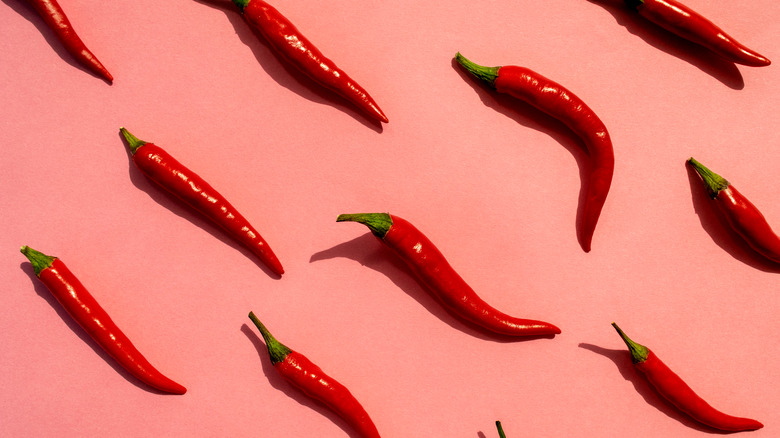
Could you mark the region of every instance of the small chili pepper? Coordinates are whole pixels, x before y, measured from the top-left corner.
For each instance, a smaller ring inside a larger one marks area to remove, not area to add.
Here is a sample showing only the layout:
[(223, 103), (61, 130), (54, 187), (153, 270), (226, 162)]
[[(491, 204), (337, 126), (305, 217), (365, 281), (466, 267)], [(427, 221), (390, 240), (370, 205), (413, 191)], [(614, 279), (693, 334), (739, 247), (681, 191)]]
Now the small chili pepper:
[(276, 51), (292, 64), (319, 84), (334, 91), (351, 102), (372, 118), (387, 123), (388, 119), (376, 103), (364, 89), (326, 57), (284, 16), (272, 6), (261, 0), (231, 0), (239, 8), (246, 21), (264, 37)]
[(632, 361), (637, 369), (644, 374), (648, 381), (662, 396), (676, 407), (698, 421), (714, 428), (727, 431), (740, 431), (755, 430), (763, 427), (763, 424), (755, 420), (728, 415), (715, 409), (700, 397), (676, 374), (666, 365), (648, 348), (633, 341), (613, 322), (612, 324), (628, 347)]
[(259, 330), (264, 339), (272, 364), (282, 377), (310, 397), (320, 401), (345, 420), (364, 437), (371, 438), (380, 436), (373, 422), (363, 407), (345, 386), (323, 372), (321, 368), (316, 365), (303, 355), (289, 348), (278, 341), (274, 337), (253, 312), (249, 312), (249, 317)]
[(770, 65), (770, 60), (741, 44), (709, 20), (676, 0), (625, 0), (626, 4), (637, 11), (643, 17), (670, 32), (702, 46), (723, 57), (735, 63), (757, 67)]
[(581, 228), (581, 243), (584, 250), (589, 253), (594, 232), (610, 188), (614, 170), (614, 154), (611, 140), (605, 125), (584, 102), (563, 86), (527, 68), (516, 66), (486, 67), (473, 63), (458, 52), (455, 59), (466, 71), (495, 89), (500, 93), (508, 94), (525, 102), (562, 122), (583, 140), (589, 154), (590, 162), (590, 176), (584, 201)]
[(282, 265), (265, 240), (249, 222), (218, 192), (202, 178), (179, 162), (167, 152), (158, 146), (138, 139), (124, 128), (119, 129), (128, 143), (133, 161), (146, 176), (221, 227), (231, 236), (250, 250), (278, 276), (284, 273)]
[(761, 212), (731, 184), (724, 178), (709, 169), (691, 157), (688, 162), (697, 172), (701, 177), (706, 188), (717, 207), (722, 213), (733, 230), (738, 234), (758, 253), (775, 262), (780, 262), (780, 238), (773, 231)]
[(63, 10), (56, 0), (28, 0), (54, 34), (72, 56), (84, 66), (110, 83), (114, 80), (112, 76), (97, 58), (86, 46), (76, 33)]
[(363, 214), (341, 214), (336, 221), (353, 221), (366, 225), (376, 237), (385, 244), (408, 265), (413, 272), (430, 290), (433, 294), (445, 307), (458, 316), (478, 326), (495, 333), (510, 336), (533, 336), (552, 335), (561, 333), (559, 328), (546, 322), (534, 320), (517, 318), (506, 314), (491, 306), (478, 296), (475, 292), (450, 265), (443, 255), (425, 235), (403, 218), (385, 213), (367, 213)]
[(176, 394), (185, 394), (186, 388), (168, 378), (152, 366), (111, 319), (108, 314), (75, 276), (59, 258), (46, 255), (27, 246), (22, 246), (21, 251), (31, 263), (36, 275), (73, 319), (83, 328), (98, 345), (132, 375), (148, 385), (161, 391)]
[(506, 438), (503, 428), (500, 421), (496, 421), (495, 423), (498, 431), (499, 437), (500, 438)]

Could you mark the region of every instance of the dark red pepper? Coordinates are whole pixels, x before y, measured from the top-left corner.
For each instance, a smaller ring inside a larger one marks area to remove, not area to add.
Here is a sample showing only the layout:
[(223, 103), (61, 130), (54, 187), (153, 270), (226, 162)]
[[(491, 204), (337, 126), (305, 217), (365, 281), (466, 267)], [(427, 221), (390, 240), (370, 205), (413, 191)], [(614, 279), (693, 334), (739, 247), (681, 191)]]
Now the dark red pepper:
[(64, 12), (56, 0), (28, 0), (43, 19), (48, 26), (70, 54), (84, 66), (94, 73), (100, 76), (109, 82), (113, 82), (113, 77), (96, 57), (86, 46), (74, 30)]
[(632, 361), (637, 369), (642, 372), (653, 387), (667, 400), (680, 410), (702, 423), (717, 429), (727, 431), (743, 431), (761, 429), (763, 424), (755, 420), (728, 415), (715, 409), (700, 397), (676, 374), (667, 366), (648, 348), (633, 341), (613, 322), (612, 324), (626, 344), (630, 352)]
[(495, 333), (510, 336), (533, 336), (552, 335), (561, 333), (559, 328), (546, 322), (527, 319), (522, 319), (507, 315), (491, 306), (478, 296), (475, 292), (450, 265), (442, 254), (426, 236), (405, 219), (385, 213), (369, 213), (365, 214), (341, 214), (336, 221), (354, 221), (366, 225), (372, 232), (377, 237), (402, 259), (416, 275), (445, 307), (458, 316), (478, 326)]
[(387, 123), (388, 119), (376, 103), (364, 89), (326, 57), (285, 17), (276, 9), (262, 0), (232, 0), (239, 8), (246, 21), (264, 37), (278, 53), (303, 72), (320, 84), (334, 91), (351, 102), (372, 118)]
[(30, 261), (36, 275), (68, 313), (103, 350), (132, 375), (153, 388), (173, 394), (185, 394), (186, 388), (166, 377), (151, 365), (148, 361), (136, 348), (125, 334), (117, 327), (108, 314), (60, 259), (43, 254), (24, 245), (20, 250)]
[(605, 125), (584, 102), (563, 86), (527, 68), (516, 66), (486, 67), (474, 63), (457, 53), (456, 61), (475, 77), (483, 81), (501, 93), (506, 93), (527, 103), (541, 111), (561, 121), (584, 141), (590, 160), (590, 176), (584, 201), (581, 228), (581, 243), (584, 250), (589, 253), (594, 231), (610, 188), (614, 170), (614, 154), (611, 140)]
[(249, 312), (249, 317), (259, 330), (265, 341), (273, 366), (283, 378), (309, 396), (323, 403), (345, 420), (365, 438), (379, 438), (379, 434), (373, 422), (363, 407), (345, 386), (323, 372), (321, 368), (316, 365), (303, 355), (290, 349), (278, 341), (274, 337), (256, 316), (253, 312)]
[(701, 177), (704, 184), (717, 207), (722, 213), (733, 230), (743, 238), (758, 253), (771, 260), (780, 263), (780, 238), (773, 231), (761, 212), (731, 184), (724, 178), (709, 169), (691, 157), (688, 162), (697, 172)]
[(234, 238), (250, 250), (277, 275), (283, 274), (284, 270), (280, 262), (267, 243), (259, 233), (225, 198), (203, 179), (178, 161), (159, 146), (138, 139), (122, 127), (120, 130), (127, 142), (132, 155), (133, 161), (146, 176), (224, 229)]
[(709, 20), (676, 0), (625, 0), (629, 7), (634, 8), (643, 17), (665, 29), (679, 36), (702, 46), (733, 62), (749, 66), (768, 66), (771, 62), (765, 57), (741, 44)]

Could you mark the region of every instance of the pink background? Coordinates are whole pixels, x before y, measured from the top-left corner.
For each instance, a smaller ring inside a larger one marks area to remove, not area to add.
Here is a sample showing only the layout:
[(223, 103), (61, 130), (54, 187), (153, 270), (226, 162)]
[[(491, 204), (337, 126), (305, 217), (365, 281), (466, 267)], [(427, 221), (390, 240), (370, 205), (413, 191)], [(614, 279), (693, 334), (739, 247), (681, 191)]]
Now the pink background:
[[(738, 67), (642, 21), (615, 0), (475, 1), (277, 1), (273, 3), (317, 46), (370, 92), (391, 120), (381, 127), (281, 62), (249, 28), (228, 0), (135, 1), (60, 0), (78, 33), (116, 77), (112, 86), (79, 68), (23, 0), (1, 0), (0, 5), (1, 268), (0, 321), (0, 436), (295, 436), (354, 437), (343, 421), (290, 387), (277, 375), (247, 314), (252, 309), (282, 342), (304, 354), (353, 391), (385, 437), (497, 437), (493, 421), (501, 419), (509, 437), (701, 436), (713, 433), (668, 407), (631, 366), (625, 346), (609, 324), (615, 320), (633, 339), (650, 347), (716, 408), (765, 423), (755, 436), (780, 435), (779, 265), (764, 262), (726, 228), (684, 160), (693, 156), (733, 182), (780, 229), (778, 193), (780, 72), (776, 64), (765, 68)], [(456, 50), (482, 65), (523, 65), (565, 85), (589, 104), (610, 129), (617, 159), (613, 184), (589, 254), (582, 252), (575, 233), (581, 186), (588, 160), (580, 142), (558, 122), (477, 84), (452, 63)], [(418, 225), (485, 300), (510, 314), (552, 321), (564, 331), (553, 339), (506, 342), (472, 330), (447, 314), (362, 225), (334, 222), (339, 213), (390, 211)], [(122, 126), (169, 151), (223, 193), (259, 229), (285, 265), (287, 273), (278, 280), (223, 233), (160, 191), (134, 167), (117, 130)], [(189, 389), (184, 396), (158, 395), (117, 368), (57, 305), (18, 250), (23, 244), (62, 258), (154, 365)], [(685, 1), (751, 47), (779, 62), (780, 7), (776, 1)]]

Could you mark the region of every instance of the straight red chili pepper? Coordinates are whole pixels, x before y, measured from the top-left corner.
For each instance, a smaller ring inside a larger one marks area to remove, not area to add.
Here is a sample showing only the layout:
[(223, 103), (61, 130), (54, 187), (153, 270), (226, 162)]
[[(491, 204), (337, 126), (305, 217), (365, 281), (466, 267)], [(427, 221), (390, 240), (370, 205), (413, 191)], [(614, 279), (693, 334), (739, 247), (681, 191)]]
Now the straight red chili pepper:
[(181, 163), (159, 146), (140, 140), (122, 127), (120, 130), (127, 142), (135, 164), (146, 176), (221, 227), (231, 236), (250, 250), (277, 275), (282, 275), (284, 270), (279, 260), (267, 243), (259, 233), (224, 197), (202, 178)]
[(761, 429), (763, 424), (755, 420), (728, 415), (715, 409), (694, 392), (685, 382), (666, 365), (648, 348), (633, 341), (613, 322), (612, 324), (628, 347), (632, 361), (637, 369), (644, 374), (651, 385), (666, 399), (679, 409), (698, 421), (714, 428), (726, 431), (742, 431)]
[(506, 314), (491, 306), (482, 299), (476, 293), (451, 266), (435, 245), (421, 232), (405, 219), (386, 213), (368, 213), (364, 214), (341, 214), (336, 221), (352, 221), (364, 224), (385, 244), (408, 265), (413, 272), (430, 290), (433, 294), (448, 309), (456, 315), (478, 326), (495, 333), (511, 336), (530, 336), (553, 335), (561, 332), (558, 327), (543, 321), (517, 318)]
[(60, 259), (46, 255), (24, 245), (21, 250), (31, 263), (36, 275), (73, 319), (83, 328), (98, 345), (132, 375), (148, 385), (161, 391), (176, 394), (185, 394), (186, 388), (168, 378), (151, 365), (113, 321), (108, 314), (75, 276)]
[(247, 22), (262, 35), (279, 54), (304, 73), (320, 84), (334, 91), (351, 102), (372, 118), (387, 123), (388, 119), (366, 90), (351, 78), (332, 61), (326, 57), (284, 16), (276, 8), (261, 0), (232, 0), (240, 10)]
[(110, 83), (114, 80), (112, 76), (97, 58), (86, 46), (76, 33), (63, 10), (56, 0), (27, 0), (34, 8), (70, 54), (84, 66)]
[(457, 53), (456, 60), (467, 71), (501, 93), (508, 94), (525, 102), (562, 122), (583, 140), (588, 152), (590, 161), (589, 179), (585, 196), (580, 230), (582, 247), (586, 252), (590, 251), (594, 231), (608, 194), (611, 184), (614, 171), (614, 155), (612, 143), (606, 127), (593, 111), (578, 97), (561, 85), (527, 68), (516, 66), (486, 67), (474, 63)]
[(770, 60), (740, 43), (709, 20), (676, 0), (625, 0), (626, 4), (634, 9), (643, 17), (663, 28), (681, 37), (698, 44), (735, 63), (756, 67), (770, 65)]
[(691, 157), (688, 162), (697, 172), (700, 176), (711, 197), (733, 230), (743, 238), (756, 252), (773, 261), (780, 262), (780, 238), (773, 231), (761, 212), (731, 184), (724, 178), (709, 169)]
[(249, 312), (249, 317), (259, 330), (265, 341), (273, 366), (283, 378), (309, 396), (323, 403), (345, 420), (364, 437), (372, 438), (380, 436), (375, 425), (363, 407), (345, 386), (323, 372), (321, 368), (313, 363), (303, 355), (289, 348), (278, 341), (274, 337), (253, 312)]

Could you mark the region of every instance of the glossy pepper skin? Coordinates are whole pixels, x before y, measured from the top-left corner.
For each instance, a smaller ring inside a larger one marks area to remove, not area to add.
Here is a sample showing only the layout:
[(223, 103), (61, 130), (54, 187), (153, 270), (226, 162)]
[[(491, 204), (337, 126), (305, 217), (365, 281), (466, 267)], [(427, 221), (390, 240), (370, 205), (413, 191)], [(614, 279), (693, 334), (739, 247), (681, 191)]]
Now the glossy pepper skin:
[(544, 321), (517, 318), (506, 314), (491, 306), (478, 296), (475, 292), (452, 267), (434, 244), (421, 232), (405, 219), (386, 213), (366, 213), (362, 214), (341, 214), (336, 221), (353, 221), (366, 225), (376, 237), (386, 245), (409, 266), (412, 271), (444, 306), (459, 317), (493, 333), (514, 337), (555, 335), (561, 332), (558, 327)]
[(366, 90), (351, 78), (332, 61), (326, 57), (284, 16), (272, 6), (261, 0), (232, 0), (239, 8), (246, 21), (264, 37), (276, 51), (292, 64), (315, 81), (345, 98), (362, 110), (365, 114), (378, 121), (387, 123), (388, 119)]
[(693, 167), (701, 177), (703, 182), (715, 204), (733, 230), (743, 238), (756, 252), (773, 261), (780, 263), (780, 238), (773, 231), (761, 212), (731, 184), (724, 178), (715, 173), (693, 158), (691, 158), (686, 162)]
[(131, 374), (146, 384), (161, 391), (173, 394), (185, 394), (186, 388), (168, 378), (151, 365), (113, 321), (108, 314), (75, 276), (60, 259), (46, 255), (24, 245), (20, 250), (30, 261), (37, 276), (67, 312), (102, 349)]
[(650, 350), (646, 347), (633, 341), (613, 322), (612, 324), (628, 347), (632, 361), (637, 369), (646, 377), (649, 382), (662, 396), (676, 407), (698, 421), (704, 424), (720, 430), (732, 432), (754, 430), (762, 428), (763, 424), (755, 420), (732, 416), (719, 411), (714, 408), (694, 392), (683, 380), (666, 365)]
[(113, 81), (113, 77), (97, 58), (86, 46), (76, 33), (63, 10), (56, 0), (27, 0), (30, 5), (32, 5), (61, 43), (72, 56), (84, 66), (97, 75), (103, 78), (110, 83)]
[(770, 60), (740, 43), (709, 20), (685, 5), (675, 0), (625, 0), (628, 6), (634, 8), (641, 16), (663, 28), (681, 37), (698, 44), (731, 61), (743, 65), (757, 67), (770, 65)]
[(590, 162), (589, 175), (581, 220), (581, 243), (584, 251), (590, 252), (594, 232), (610, 188), (614, 171), (614, 154), (611, 139), (605, 125), (591, 109), (579, 98), (563, 86), (527, 68), (516, 66), (486, 67), (473, 63), (458, 52), (455, 59), (466, 71), (495, 89), (500, 93), (508, 94), (559, 120), (580, 137), (586, 146)]
[(323, 403), (340, 416), (365, 438), (379, 438), (380, 436), (375, 425), (363, 407), (345, 386), (323, 372), (321, 368), (313, 363), (303, 355), (292, 350), (278, 341), (274, 337), (253, 312), (249, 312), (249, 317), (258, 329), (265, 340), (272, 364), (282, 377), (310, 397)]
[(226, 199), (201, 177), (181, 163), (159, 146), (138, 139), (122, 127), (120, 131), (128, 143), (134, 163), (146, 176), (221, 227), (232, 237), (250, 250), (277, 275), (281, 275), (285, 272), (277, 257), (260, 234)]

